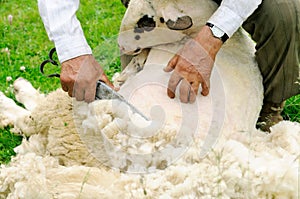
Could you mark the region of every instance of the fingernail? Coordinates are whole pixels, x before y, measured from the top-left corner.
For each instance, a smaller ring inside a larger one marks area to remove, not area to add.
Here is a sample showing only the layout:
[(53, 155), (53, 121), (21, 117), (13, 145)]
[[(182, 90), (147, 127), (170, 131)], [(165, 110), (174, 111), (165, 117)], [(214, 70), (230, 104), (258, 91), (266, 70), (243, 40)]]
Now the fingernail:
[(203, 91), (200, 93), (204, 96), (207, 96), (209, 93), (209, 91), (207, 90)]
[(167, 92), (168, 96), (172, 99), (175, 98), (175, 94), (172, 90), (168, 89), (167, 88)]

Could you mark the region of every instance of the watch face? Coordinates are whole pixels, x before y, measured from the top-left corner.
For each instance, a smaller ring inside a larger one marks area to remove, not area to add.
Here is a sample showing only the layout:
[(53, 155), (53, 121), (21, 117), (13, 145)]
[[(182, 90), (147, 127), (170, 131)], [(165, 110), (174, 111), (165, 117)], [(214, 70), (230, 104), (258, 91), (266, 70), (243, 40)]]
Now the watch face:
[(214, 36), (220, 38), (225, 34), (222, 30), (215, 26), (211, 28), (212, 32)]

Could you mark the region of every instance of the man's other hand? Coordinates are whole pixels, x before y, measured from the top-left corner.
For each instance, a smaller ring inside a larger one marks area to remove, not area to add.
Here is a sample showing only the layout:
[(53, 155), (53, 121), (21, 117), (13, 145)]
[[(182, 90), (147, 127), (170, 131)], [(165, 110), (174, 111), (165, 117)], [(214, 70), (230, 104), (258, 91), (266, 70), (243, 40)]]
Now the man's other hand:
[(167, 93), (170, 98), (174, 98), (176, 89), (180, 82), (179, 94), (181, 102), (187, 103), (189, 102), (193, 103), (196, 99), (196, 98), (200, 84), (202, 88), (201, 94), (205, 96), (209, 94), (211, 72), (214, 64), (215, 57), (222, 45), (222, 41), (220, 39), (213, 37), (213, 36), (208, 26), (204, 26), (197, 35), (194, 39), (190, 39), (176, 55), (170, 60), (168, 64), (164, 69), (165, 72), (169, 72), (173, 71), (169, 80), (168, 86)]
[(113, 88), (113, 84), (109, 80), (105, 74), (102, 68), (92, 55), (83, 55), (66, 61), (62, 63), (61, 73), (60, 77), (62, 89), (67, 92), (68, 92), (69, 96), (74, 97), (79, 101), (83, 101), (90, 102), (94, 101), (96, 92), (96, 81), (100, 80), (104, 81), (106, 84)]

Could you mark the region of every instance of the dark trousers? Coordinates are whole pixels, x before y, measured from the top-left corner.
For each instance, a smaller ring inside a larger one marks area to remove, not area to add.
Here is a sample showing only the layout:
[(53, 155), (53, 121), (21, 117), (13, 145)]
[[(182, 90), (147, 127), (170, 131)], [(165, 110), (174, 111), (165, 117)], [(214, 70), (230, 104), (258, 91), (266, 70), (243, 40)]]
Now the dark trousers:
[[(300, 0), (263, 0), (262, 4), (256, 10), (243, 24), (243, 28), (248, 32), (256, 43), (256, 59), (262, 75), (263, 76), (264, 94), (264, 101), (279, 103), (291, 97), (300, 93), (300, 76), (299, 72), (300, 62)], [(214, 0), (219, 4), (222, 0)]]

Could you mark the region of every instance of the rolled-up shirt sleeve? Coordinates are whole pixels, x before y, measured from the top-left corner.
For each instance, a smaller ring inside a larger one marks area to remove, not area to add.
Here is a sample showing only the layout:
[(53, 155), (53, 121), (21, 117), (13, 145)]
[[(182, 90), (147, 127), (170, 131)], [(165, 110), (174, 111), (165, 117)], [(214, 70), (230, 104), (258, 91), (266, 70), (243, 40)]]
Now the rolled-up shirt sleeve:
[(242, 24), (257, 8), (260, 4), (261, 4), (262, 0), (223, 0), (220, 6), (219, 7), (210, 18), (208, 21), (209, 22), (215, 25), (222, 30), (227, 33), (230, 38)]
[(42, 19), (49, 38), (50, 40), (54, 42), (58, 56), (60, 62), (82, 55), (88, 54), (92, 54), (92, 51), (86, 40), (81, 26), (79, 21), (76, 16), (76, 12), (79, 6), (79, 0), (38, 0), (38, 4), (40, 15)]

